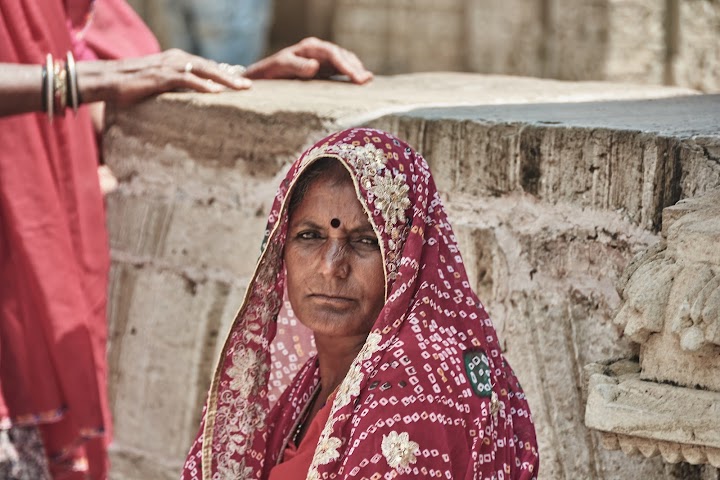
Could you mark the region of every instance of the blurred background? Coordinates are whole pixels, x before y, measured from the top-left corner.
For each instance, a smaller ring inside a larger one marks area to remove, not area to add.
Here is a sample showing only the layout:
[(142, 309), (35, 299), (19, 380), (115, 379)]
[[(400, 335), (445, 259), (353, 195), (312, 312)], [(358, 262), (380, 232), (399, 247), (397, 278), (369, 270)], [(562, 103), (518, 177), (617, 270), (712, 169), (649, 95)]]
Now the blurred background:
[(380, 75), (424, 71), (459, 71), (529, 76), (567, 80), (604, 80), (690, 87), (706, 92), (720, 92), (720, 0), (340, 0), (130, 0), (132, 4), (157, 35), (164, 48), (179, 47), (221, 61), (246, 64), (308, 36), (331, 40), (357, 53), (369, 68)]

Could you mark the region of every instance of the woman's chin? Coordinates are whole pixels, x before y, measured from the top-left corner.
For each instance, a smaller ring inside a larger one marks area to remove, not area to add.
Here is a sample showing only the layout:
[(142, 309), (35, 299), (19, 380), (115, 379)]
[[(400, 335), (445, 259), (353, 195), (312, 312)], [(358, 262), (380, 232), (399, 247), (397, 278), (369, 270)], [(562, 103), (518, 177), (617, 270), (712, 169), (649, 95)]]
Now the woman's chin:
[(366, 336), (370, 333), (370, 328), (359, 324), (356, 316), (348, 317), (344, 315), (325, 315), (321, 316), (315, 316), (311, 322), (305, 322), (301, 321), (301, 323), (310, 329), (317, 338), (319, 336), (331, 338), (338, 338)]

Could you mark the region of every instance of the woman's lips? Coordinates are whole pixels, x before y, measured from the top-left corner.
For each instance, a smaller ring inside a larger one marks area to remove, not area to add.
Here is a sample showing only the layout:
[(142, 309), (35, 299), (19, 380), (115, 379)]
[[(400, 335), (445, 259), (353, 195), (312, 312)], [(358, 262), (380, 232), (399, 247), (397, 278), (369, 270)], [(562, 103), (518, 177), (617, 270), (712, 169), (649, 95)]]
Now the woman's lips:
[(310, 297), (313, 300), (319, 303), (335, 306), (346, 306), (354, 301), (354, 299), (347, 297), (337, 295), (319, 294), (311, 294)]

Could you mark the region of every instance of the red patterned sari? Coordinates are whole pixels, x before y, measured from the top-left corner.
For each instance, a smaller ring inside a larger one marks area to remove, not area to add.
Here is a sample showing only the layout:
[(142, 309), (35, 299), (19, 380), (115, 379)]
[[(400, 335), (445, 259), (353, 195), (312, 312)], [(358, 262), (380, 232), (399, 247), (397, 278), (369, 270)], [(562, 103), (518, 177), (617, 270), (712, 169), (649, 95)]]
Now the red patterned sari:
[(285, 285), (283, 255), (288, 225), (287, 203), (293, 186), (304, 170), (318, 158), (331, 157), (343, 163), (354, 180), (356, 192), (379, 239), (385, 268), (385, 304), (369, 335), (334, 397), (307, 472), (296, 472), (297, 478), (320, 479), (369, 478), (536, 479), (539, 462), (535, 434), (527, 402), (517, 379), (501, 353), (494, 327), (479, 299), (471, 289), (455, 239), (426, 161), (405, 143), (382, 131), (361, 128), (338, 132), (318, 142), (294, 163), (280, 187), (269, 218), (267, 237), (255, 273), (226, 343), (212, 383), (200, 431), (186, 462), (182, 479), (191, 480), (267, 478), (281, 457), (320, 378), (315, 357), (308, 359), (271, 410), (270, 387), (276, 387), (278, 372), (288, 371), (287, 365), (302, 361), (293, 348), (274, 340), (277, 331), (294, 322), (292, 312), (283, 298)]

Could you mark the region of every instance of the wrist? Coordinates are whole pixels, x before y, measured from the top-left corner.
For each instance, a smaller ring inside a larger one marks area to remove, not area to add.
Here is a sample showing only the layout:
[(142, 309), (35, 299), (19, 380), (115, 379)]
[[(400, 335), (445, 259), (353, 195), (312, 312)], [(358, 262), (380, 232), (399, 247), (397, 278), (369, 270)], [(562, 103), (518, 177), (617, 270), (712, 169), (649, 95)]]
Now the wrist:
[(113, 97), (113, 92), (112, 83), (108, 81), (106, 70), (103, 68), (103, 64), (108, 62), (92, 61), (81, 61), (76, 63), (77, 79), (77, 88), (80, 101), (85, 104), (100, 101), (111, 101)]

